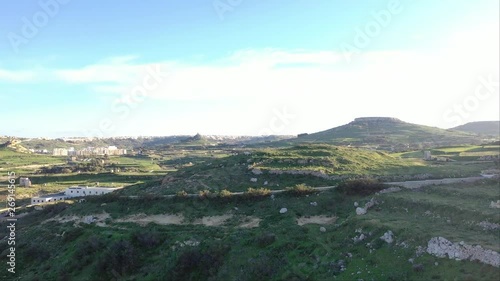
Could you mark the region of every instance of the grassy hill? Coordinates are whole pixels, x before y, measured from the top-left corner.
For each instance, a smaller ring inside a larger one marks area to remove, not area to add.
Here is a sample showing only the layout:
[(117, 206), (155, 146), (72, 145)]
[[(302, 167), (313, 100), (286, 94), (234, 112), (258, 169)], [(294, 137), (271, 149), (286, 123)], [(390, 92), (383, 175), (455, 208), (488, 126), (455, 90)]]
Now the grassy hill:
[(239, 151), (230, 156), (216, 159), (208, 159), (204, 162), (182, 167), (176, 172), (167, 174), (160, 187), (130, 187), (126, 189), (127, 194), (146, 193), (174, 194), (182, 190), (192, 193), (207, 189), (215, 191), (225, 189), (232, 191), (244, 191), (250, 187), (264, 187), (272, 189), (279, 189), (301, 183), (306, 182), (311, 185), (318, 186), (330, 185), (341, 179), (370, 175), (385, 175), (404, 170), (409, 171), (425, 165), (417, 161), (393, 157), (383, 152), (377, 152), (359, 149), (325, 145), (309, 144), (279, 149), (266, 149), (251, 151)]
[[(287, 148), (270, 148), (253, 150), (234, 151), (232, 155), (219, 158), (203, 158), (199, 161), (192, 159), (193, 163), (184, 165), (174, 172), (168, 173), (162, 182), (127, 187), (122, 192), (127, 195), (150, 194), (175, 194), (180, 191), (185, 191), (189, 193), (197, 193), (203, 190), (217, 192), (224, 189), (235, 192), (245, 191), (249, 188), (257, 188), (280, 189), (302, 183), (314, 186), (329, 186), (350, 178), (374, 177), (386, 181), (395, 181), (428, 178), (479, 176), (481, 171), (497, 167), (493, 162), (481, 161), (473, 164), (466, 162), (435, 162), (422, 160), (422, 152), (413, 152), (409, 154), (396, 154), (392, 155), (385, 152), (355, 148), (341, 147), (324, 144), (303, 144)], [(491, 151), (498, 150), (498, 146), (492, 146)], [(476, 160), (479, 156), (470, 160)]]
[[(16, 223), (16, 280), (240, 280), (244, 281), (281, 280), (497, 280), (499, 269), (479, 262), (435, 257), (425, 252), (429, 239), (440, 236), (456, 243), (462, 241), (469, 245), (480, 245), (486, 249), (499, 251), (497, 226), (500, 222), (497, 211), (489, 207), (489, 202), (500, 199), (497, 181), (487, 180), (472, 184), (444, 185), (372, 196), (348, 196), (332, 190), (306, 196), (278, 195), (273, 198), (177, 198), (171, 199), (147, 198), (135, 200), (121, 198), (111, 195), (89, 198), (83, 203), (53, 205), (41, 211), (31, 210)], [(369, 202), (372, 198), (378, 203), (363, 216), (356, 215), (354, 205)], [(393, 234), (393, 243), (387, 243), (379, 238), (390, 230)], [(0, 240), (2, 255), (7, 256), (9, 247), (5, 238)], [(5, 270), (0, 273), (0, 280), (11, 280), (13, 275)], [(1, 227), (0, 237), (8, 237), (8, 228)], [(280, 213), (280, 208), (287, 208), (287, 213)]]
[(481, 121), (477, 122), (472, 122), (452, 128), (453, 130), (465, 132), (478, 134), (482, 135), (486, 135), (493, 136), (499, 138), (500, 134), (500, 121)]
[(404, 122), (396, 118), (380, 117), (367, 117), (365, 118), (357, 118), (348, 124), (324, 131), (306, 135), (302, 135), (295, 139), (282, 142), (276, 145), (288, 143), (325, 143), (339, 145), (365, 146), (380, 149), (395, 151), (401, 151), (439, 146), (463, 144), (473, 144), (480, 143), (481, 139), (477, 135), (469, 133), (443, 129)]

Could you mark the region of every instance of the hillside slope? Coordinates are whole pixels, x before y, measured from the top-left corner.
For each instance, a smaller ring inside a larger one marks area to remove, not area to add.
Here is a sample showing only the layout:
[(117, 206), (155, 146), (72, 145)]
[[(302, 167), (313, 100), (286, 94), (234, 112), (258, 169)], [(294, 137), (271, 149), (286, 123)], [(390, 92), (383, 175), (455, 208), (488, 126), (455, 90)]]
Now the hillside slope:
[(487, 135), (499, 137), (500, 133), (500, 121), (481, 121), (477, 122), (471, 122), (452, 128), (452, 130), (478, 134), (483, 135)]
[(296, 139), (288, 141), (295, 143), (316, 142), (341, 145), (366, 146), (385, 150), (398, 151), (430, 147), (463, 144), (475, 144), (480, 142), (480, 138), (474, 134), (408, 123), (395, 118), (383, 117), (366, 117), (362, 118), (357, 118), (348, 124), (312, 134), (300, 136)]
[(176, 172), (168, 174), (163, 181), (161, 186), (143, 187), (128, 187), (124, 191), (131, 195), (147, 193), (160, 194), (173, 194), (182, 190), (192, 193), (207, 189), (214, 191), (225, 189), (238, 192), (251, 188), (265, 187), (271, 189), (280, 189), (297, 184), (304, 183), (314, 186), (327, 186), (345, 178), (373, 176), (397, 176), (405, 174), (415, 175), (426, 171), (425, 164), (419, 161), (394, 157), (384, 152), (319, 144), (305, 144), (281, 149), (265, 149), (253, 151), (243, 151), (235, 152), (233, 156), (210, 160), (180, 169)]

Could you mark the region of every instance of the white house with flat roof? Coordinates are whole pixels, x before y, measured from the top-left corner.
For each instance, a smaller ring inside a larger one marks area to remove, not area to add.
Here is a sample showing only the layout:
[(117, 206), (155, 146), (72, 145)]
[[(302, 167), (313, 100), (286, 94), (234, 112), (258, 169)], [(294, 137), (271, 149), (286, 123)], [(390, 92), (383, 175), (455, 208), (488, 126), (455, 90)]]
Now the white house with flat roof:
[(114, 191), (123, 188), (121, 187), (114, 188), (98, 187), (77, 186), (73, 186), (68, 188), (63, 192), (56, 194), (52, 194), (35, 197), (31, 198), (31, 205), (35, 205), (53, 202), (57, 202), (72, 198), (78, 197), (93, 196), (103, 195)]
[(64, 201), (67, 197), (64, 193), (60, 193), (56, 194), (51, 194), (37, 197), (33, 197), (31, 200), (31, 205), (35, 205), (47, 203), (54, 202)]
[(103, 195), (109, 193), (110, 193), (116, 190), (121, 189), (121, 187), (115, 188), (99, 187), (77, 186), (73, 186), (68, 188), (67, 188), (64, 193), (67, 197), (81, 197), (86, 196)]

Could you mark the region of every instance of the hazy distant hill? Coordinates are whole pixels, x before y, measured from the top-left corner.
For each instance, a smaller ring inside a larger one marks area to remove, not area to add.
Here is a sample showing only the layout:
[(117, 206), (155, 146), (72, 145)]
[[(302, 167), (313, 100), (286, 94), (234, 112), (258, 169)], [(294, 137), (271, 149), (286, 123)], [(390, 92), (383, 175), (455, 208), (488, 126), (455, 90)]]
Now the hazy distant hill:
[(380, 149), (395, 150), (417, 149), (427, 147), (436, 146), (479, 143), (481, 140), (477, 135), (465, 132), (450, 130), (404, 122), (396, 118), (384, 117), (365, 117), (358, 118), (347, 124), (327, 130), (311, 134), (301, 134), (298, 138), (288, 141), (294, 143), (316, 142), (340, 145), (367, 146)]
[(454, 130), (478, 134), (483, 135), (499, 136), (500, 134), (500, 121), (480, 121), (478, 122), (472, 122), (452, 128)]

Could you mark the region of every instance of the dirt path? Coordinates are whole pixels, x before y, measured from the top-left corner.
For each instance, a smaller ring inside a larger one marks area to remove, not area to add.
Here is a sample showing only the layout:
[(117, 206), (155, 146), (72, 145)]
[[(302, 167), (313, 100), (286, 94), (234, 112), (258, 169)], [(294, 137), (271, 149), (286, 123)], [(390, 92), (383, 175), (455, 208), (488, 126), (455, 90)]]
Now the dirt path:
[(301, 226), (305, 225), (306, 224), (315, 224), (326, 225), (335, 223), (335, 222), (337, 219), (337, 217), (330, 217), (322, 215), (320, 216), (300, 217), (296, 219), (298, 225)]

